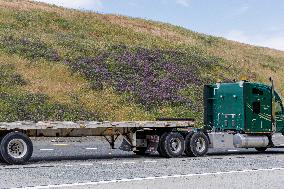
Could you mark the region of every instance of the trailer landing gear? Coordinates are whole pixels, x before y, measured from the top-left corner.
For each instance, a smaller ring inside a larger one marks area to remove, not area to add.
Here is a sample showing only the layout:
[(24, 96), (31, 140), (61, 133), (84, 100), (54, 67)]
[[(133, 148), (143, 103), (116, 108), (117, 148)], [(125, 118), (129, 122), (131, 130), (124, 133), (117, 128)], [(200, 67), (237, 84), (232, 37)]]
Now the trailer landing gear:
[(32, 155), (33, 151), (33, 147), (32, 142), (27, 135), (24, 134), (20, 132), (10, 132), (1, 137), (0, 148), (0, 156), (3, 161), (9, 164), (23, 164), (29, 160)]

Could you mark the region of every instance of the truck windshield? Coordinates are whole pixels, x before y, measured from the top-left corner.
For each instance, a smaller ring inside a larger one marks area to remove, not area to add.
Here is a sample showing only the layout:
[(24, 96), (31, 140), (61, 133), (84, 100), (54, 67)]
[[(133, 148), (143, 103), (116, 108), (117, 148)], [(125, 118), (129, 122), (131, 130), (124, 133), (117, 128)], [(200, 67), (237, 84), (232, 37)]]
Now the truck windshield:
[(275, 105), (275, 111), (276, 115), (281, 115), (283, 111), (283, 108), (281, 99), (277, 92), (275, 90), (275, 102), (276, 100)]
[(275, 107), (275, 111), (276, 115), (281, 115), (282, 113), (282, 109), (281, 102), (277, 101), (279, 102), (276, 101)]

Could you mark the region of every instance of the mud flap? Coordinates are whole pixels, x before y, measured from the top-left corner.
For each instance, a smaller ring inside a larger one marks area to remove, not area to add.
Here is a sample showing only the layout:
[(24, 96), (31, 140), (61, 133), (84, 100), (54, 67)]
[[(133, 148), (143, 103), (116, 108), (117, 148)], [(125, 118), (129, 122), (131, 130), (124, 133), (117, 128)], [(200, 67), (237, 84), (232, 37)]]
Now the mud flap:
[(157, 151), (159, 143), (159, 136), (157, 135), (148, 135), (146, 136), (148, 143), (146, 153), (153, 153)]

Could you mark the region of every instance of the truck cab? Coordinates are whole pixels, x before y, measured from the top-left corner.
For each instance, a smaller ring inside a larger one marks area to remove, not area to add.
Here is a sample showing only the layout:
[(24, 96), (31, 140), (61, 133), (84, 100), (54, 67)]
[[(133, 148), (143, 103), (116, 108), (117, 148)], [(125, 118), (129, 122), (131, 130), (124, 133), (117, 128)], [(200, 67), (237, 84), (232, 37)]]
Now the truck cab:
[[(282, 101), (280, 95), (275, 91), (273, 86), (245, 81), (239, 81), (241, 82), (229, 83), (218, 83), (211, 85), (206, 85), (204, 89), (204, 120), (205, 130), (209, 133), (215, 132), (227, 133), (231, 133), (244, 139), (248, 139), (250, 137), (255, 139), (258, 137), (260, 142), (264, 140), (267, 141), (260, 145), (256, 145), (263, 147), (275, 146), (275, 144), (284, 144), (284, 138), (282, 136), (283, 140), (279, 143), (278, 141), (273, 142), (273, 135), (278, 136), (279, 134), (283, 136), (284, 133), (284, 118)], [(245, 147), (252, 146), (254, 145), (243, 145)], [(211, 137), (215, 139), (217, 137)]]

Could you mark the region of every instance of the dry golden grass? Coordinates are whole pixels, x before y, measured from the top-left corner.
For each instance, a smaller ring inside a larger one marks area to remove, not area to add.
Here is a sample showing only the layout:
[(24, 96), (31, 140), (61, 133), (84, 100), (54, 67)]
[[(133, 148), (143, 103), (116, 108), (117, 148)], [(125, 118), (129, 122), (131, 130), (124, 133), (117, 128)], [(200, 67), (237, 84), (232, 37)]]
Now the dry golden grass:
[(177, 43), (178, 45), (179, 43), (186, 44), (190, 44), (192, 45), (196, 43), (196, 39), (186, 36), (185, 36), (175, 31), (174, 28), (167, 25), (156, 22), (153, 22), (140, 19), (131, 18), (123, 16), (106, 14), (107, 15), (100, 15), (100, 17), (106, 21), (119, 26), (132, 29), (136, 32), (144, 33), (152, 35), (158, 37), (160, 37), (166, 40)]
[[(230, 78), (238, 79), (244, 75), (253, 81), (268, 83), (268, 78), (271, 77), (275, 80), (276, 87), (284, 97), (284, 83), (282, 82), (284, 73), (284, 52), (267, 48), (262, 48), (227, 40), (220, 38), (211, 38), (194, 32), (167, 24), (122, 16), (112, 15), (107, 15), (80, 11), (53, 6), (47, 4), (34, 2), (26, 0), (0, 0), (0, 8), (4, 8), (8, 12), (18, 10), (33, 13), (38, 11), (42, 12), (55, 13), (50, 15), (66, 19), (69, 23), (79, 26), (77, 29), (67, 29), (54, 22), (47, 27), (53, 32), (46, 32), (46, 26), (39, 21), (35, 27), (23, 27), (21, 31), (14, 31), (12, 35), (20, 38), (28, 34), (32, 34), (56, 50), (59, 54), (63, 56), (70, 50), (68, 45), (57, 45), (61, 38), (56, 34), (76, 34), (80, 33), (83, 37), (76, 38), (78, 45), (82, 44), (93, 50), (94, 43), (100, 49), (106, 44), (138, 45), (143, 44), (147, 47), (152, 48), (174, 48), (174, 50), (184, 50), (184, 48), (193, 47), (203, 50), (207, 54), (219, 57), (225, 60), (223, 64), (228, 69), (233, 71), (224, 73)], [(75, 74), (69, 70), (67, 66), (59, 63), (54, 63), (43, 61), (44, 60), (31, 63), (27, 60), (16, 56), (9, 56), (4, 54), (0, 55), (0, 63), (7, 63), (15, 65), (16, 71), (29, 81), (28, 85), (23, 87), (24, 90), (34, 93), (42, 93), (46, 94), (54, 101), (67, 104), (75, 104), (74, 97), (87, 109), (94, 112), (99, 112), (102, 118), (109, 120), (137, 120), (154, 119), (152, 115), (133, 103), (127, 104), (123, 95), (117, 94), (114, 90), (110, 88), (100, 91), (96, 91), (89, 89), (89, 83), (82, 76)], [(8, 19), (1, 15), (11, 15), (0, 12), (0, 24), (21, 24), (12, 16)], [(173, 109), (170, 107), (164, 107), (156, 111), (163, 115), (172, 115)], [(88, 26), (87, 31), (79, 27), (84, 23)], [(202, 73), (214, 75), (216, 73)], [(91, 41), (84, 41), (84, 38)], [(45, 17), (48, 21), (50, 17)]]
[(153, 116), (147, 113), (146, 113), (140, 109), (135, 105), (131, 104), (132, 105), (126, 105), (121, 103), (122, 99), (123, 100), (120, 96), (119, 98), (116, 93), (111, 89), (104, 89), (106, 90), (98, 91), (96, 92), (87, 90), (80, 95), (81, 103), (89, 110), (95, 110), (102, 113), (101, 117), (102, 117), (107, 120), (118, 120), (122, 121), (137, 120), (153, 120), (154, 118)]
[(89, 13), (81, 12), (77, 10), (73, 9), (69, 9), (57, 6), (54, 6), (46, 3), (40, 2), (36, 2), (32, 0), (0, 0), (0, 8), (5, 8), (10, 10), (31, 11), (41, 11), (51, 13), (55, 13), (63, 17), (68, 18), (72, 18), (85, 17), (90, 14)]
[(59, 8), (51, 7), (49, 5), (42, 3), (38, 3), (33, 1), (23, 0), (1, 0), (0, 3), (1, 7), (10, 8), (8, 9), (22, 10), (26, 10), (24, 11), (31, 10), (37, 10), (35, 9), (47, 11), (54, 12), (59, 9), (60, 10)]
[[(98, 112), (103, 119), (108, 120), (151, 120), (154, 118), (135, 105), (122, 105), (123, 98), (110, 89), (106, 89), (101, 91), (95, 91), (90, 89), (87, 81), (80, 76), (69, 71), (68, 67), (62, 64), (55, 64), (42, 61), (34, 62), (32, 63), (25, 59), (15, 56), (8, 56), (0, 53), (0, 64), (10, 64), (14, 66), (16, 70), (16, 72), (22, 75), (24, 79), (28, 81), (28, 84), (23, 86), (21, 89), (33, 93), (42, 93), (48, 95), (52, 101), (72, 106), (76, 102), (81, 104), (89, 111), (97, 113)], [(75, 102), (73, 98), (74, 96), (78, 98)]]
[(87, 86), (87, 82), (86, 82), (79, 76), (75, 74), (71, 74), (67, 68), (63, 65), (59, 64), (52, 64), (44, 62), (36, 63), (31, 63), (26, 60), (19, 57), (13, 56), (15, 57), (7, 56), (1, 54), (1, 59), (0, 63), (4, 64), (4, 63), (13, 65), (18, 73), (22, 75), (24, 79), (28, 81), (27, 85), (23, 86), (24, 90), (28, 91), (32, 93), (40, 93), (47, 94), (55, 100), (65, 103), (70, 103), (72, 102), (68, 94), (80, 92), (79, 91), (83, 88)]
[[(266, 83), (269, 84), (269, 77), (272, 77), (274, 80), (278, 90), (284, 96), (284, 85), (282, 81), (284, 73), (284, 53), (283, 51), (267, 48), (262, 47), (258, 47), (246, 44), (228, 40), (222, 39), (220, 43), (218, 43), (216, 47), (205, 47), (206, 51), (210, 54), (214, 56), (220, 57), (226, 60), (226, 65), (227, 69), (231, 69), (233, 74), (233, 70), (239, 70), (239, 73), (234, 75), (235, 79), (240, 79), (240, 77), (244, 76), (250, 80), (250, 81)], [(251, 75), (251, 72), (255, 74)]]
[[(26, 11), (33, 11), (37, 10), (55, 13), (66, 18), (79, 18), (94, 19), (98, 19), (109, 24), (120, 26), (125, 28), (130, 29), (136, 32), (149, 34), (158, 37), (160, 37), (168, 41), (184, 44), (190, 44), (192, 45), (196, 43), (196, 41), (193, 37), (185, 36), (180, 33), (175, 31), (174, 27), (168, 25), (155, 22), (147, 21), (140, 19), (136, 19), (123, 16), (114, 15), (106, 14), (100, 14), (84, 12), (80, 12), (72, 9), (67, 9), (60, 7), (53, 6), (43, 3), (36, 2), (27, 0), (0, 0), (0, 7), (17, 10)], [(54, 28), (56, 30), (58, 29)]]
[[(248, 78), (249, 80), (258, 82), (269, 83), (268, 78), (271, 77), (274, 79), (279, 92), (284, 96), (284, 83), (282, 82), (282, 78), (284, 74), (284, 52), (279, 50), (261, 47), (257, 47), (250, 45), (233, 41), (229, 41), (224, 39), (219, 39), (215, 45), (211, 46), (207, 46), (203, 44), (197, 44), (200, 43), (195, 36), (197, 34), (190, 31), (177, 30), (174, 26), (165, 24), (161, 24), (149, 21), (145, 21), (140, 19), (133, 19), (122, 16), (108, 15), (102, 15), (105, 19), (113, 24), (119, 25), (123, 27), (130, 28), (137, 32), (146, 33), (153, 35), (178, 44), (183, 44), (191, 46), (196, 46), (200, 47), (205, 50), (211, 55), (223, 58), (226, 62), (225, 66), (229, 69), (236, 70), (237, 68), (241, 72), (234, 72), (233, 77), (237, 80), (244, 76)], [(277, 70), (273, 70), (268, 67), (271, 66), (276, 66), (266, 62), (266, 56), (275, 60), (280, 63)], [(268, 66), (264, 68), (263, 64), (267, 64)], [(249, 70), (251, 72), (246, 72), (245, 70)], [(232, 75), (227, 76), (232, 78)]]

